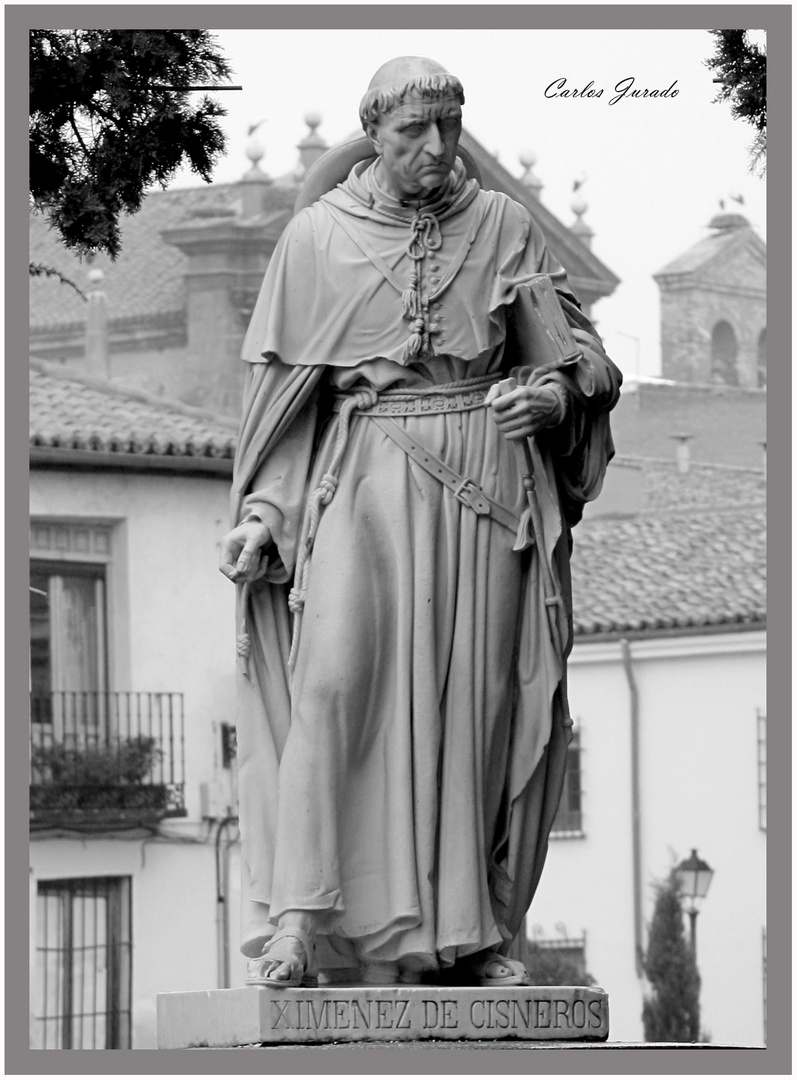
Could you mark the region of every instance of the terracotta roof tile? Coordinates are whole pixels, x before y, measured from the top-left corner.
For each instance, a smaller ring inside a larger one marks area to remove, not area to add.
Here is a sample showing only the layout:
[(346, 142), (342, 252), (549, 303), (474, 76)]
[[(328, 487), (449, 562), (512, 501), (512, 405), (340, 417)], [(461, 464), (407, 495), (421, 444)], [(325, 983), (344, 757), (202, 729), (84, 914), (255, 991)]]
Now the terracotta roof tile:
[(233, 420), (181, 404), (167, 402), (139, 392), (125, 391), (86, 377), (63, 374), (53, 365), (31, 360), (30, 383), (30, 446), (35, 447), (56, 447), (114, 453), (150, 454), (160, 456), (233, 458), (238, 425)]
[(583, 522), (574, 532), (574, 551), (572, 561), (574, 620), (576, 636), (697, 628), (728, 624), (759, 624), (766, 619), (766, 509), (761, 503), (739, 509), (649, 514), (623, 519), (595, 519)]

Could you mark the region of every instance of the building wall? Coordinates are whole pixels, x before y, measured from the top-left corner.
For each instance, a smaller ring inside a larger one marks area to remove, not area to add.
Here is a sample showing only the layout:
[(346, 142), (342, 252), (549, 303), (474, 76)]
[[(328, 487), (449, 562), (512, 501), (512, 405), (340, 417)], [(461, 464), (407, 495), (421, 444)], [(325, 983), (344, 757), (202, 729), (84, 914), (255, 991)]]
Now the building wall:
[(114, 521), (112, 581), (109, 590), (109, 624), (111, 660), (111, 689), (184, 693), (186, 736), (186, 798), (190, 816), (195, 817), (199, 807), (199, 782), (206, 779), (208, 765), (219, 760), (214, 726), (234, 720), (234, 589), (218, 572), (219, 544), (228, 527), (229, 478), (164, 476), (156, 473), (136, 474), (116, 470), (91, 472), (33, 469), (31, 475), (30, 516), (96, 519)]
[[(761, 469), (763, 465), (762, 442), (767, 440), (766, 407), (766, 392), (721, 386), (680, 385), (676, 386), (639, 384), (635, 387), (624, 388), (617, 406), (611, 413), (612, 434), (617, 454), (676, 460), (675, 434), (690, 434), (689, 450), (692, 461)], [(602, 496), (595, 504), (601, 508)]]
[[(113, 562), (109, 570), (110, 689), (183, 692), (184, 706), (186, 818), (164, 820), (159, 838), (132, 834), (88, 835), (71, 839), (34, 834), (30, 847), (32, 918), (31, 934), (35, 942), (36, 884), (42, 880), (104, 876), (131, 876), (133, 931), (133, 1048), (155, 1047), (155, 994), (171, 990), (204, 989), (221, 985), (217, 953), (216, 822), (202, 819), (201, 784), (214, 780), (229, 791), (229, 777), (221, 769), (220, 723), (234, 721), (234, 589), (217, 571), (219, 541), (227, 530), (228, 477), (175, 477), (147, 474), (32, 469), (30, 502), (32, 517), (114, 521)], [(237, 914), (231, 916), (230, 941), (237, 942)], [(227, 811), (219, 802), (210, 812), (220, 815)]]
[(135, 834), (102, 837), (33, 839), (30, 849), (31, 876), (33, 884), (31, 911), (31, 941), (35, 944), (37, 933), (36, 885), (41, 881), (94, 877), (131, 877), (132, 910), (132, 1049), (156, 1048), (156, 995), (161, 992), (206, 989), (218, 986), (215, 932), (216, 916), (214, 846), (197, 842), (194, 831), (168, 822), (168, 831), (183, 838), (170, 841)]
[[(716, 1042), (760, 1045), (763, 1041), (762, 931), (765, 926), (765, 833), (759, 826), (757, 709), (766, 710), (765, 638), (760, 632), (631, 642), (632, 668), (638, 690), (641, 847), (641, 891), (645, 944), (654, 901), (653, 885), (695, 848), (716, 872), (697, 922), (698, 963), (702, 980), (702, 1028)], [(581, 728), (584, 837), (552, 840), (546, 867), (526, 924), (530, 934), (535, 924), (546, 938), (556, 937), (555, 925), (562, 922), (571, 938), (586, 932), (586, 968), (609, 993), (612, 1040), (642, 1040), (643, 981), (637, 977), (634, 961), (634, 893), (632, 833), (631, 698), (619, 644), (577, 644), (570, 664), (570, 707)]]
[(687, 382), (708, 383), (712, 381), (712, 331), (719, 321), (727, 322), (733, 329), (738, 345), (737, 366), (738, 386), (752, 388), (758, 387), (758, 344), (761, 333), (766, 328), (766, 269), (761, 256), (742, 245), (716, 261), (703, 272), (665, 276), (659, 279), (660, 294), (662, 374), (665, 378)]

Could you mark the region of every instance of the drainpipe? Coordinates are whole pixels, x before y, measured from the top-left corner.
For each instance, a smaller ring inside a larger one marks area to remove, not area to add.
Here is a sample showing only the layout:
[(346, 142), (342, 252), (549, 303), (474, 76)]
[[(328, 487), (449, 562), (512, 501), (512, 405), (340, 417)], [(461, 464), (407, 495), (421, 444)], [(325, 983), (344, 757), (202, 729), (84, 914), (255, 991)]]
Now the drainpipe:
[(217, 897), (216, 914), (217, 949), (217, 979), (220, 988), (229, 988), (230, 982), (229, 927), (229, 851), (233, 842), (228, 839), (222, 857), (221, 846), (221, 837), (232, 823), (237, 823), (237, 816), (227, 816), (219, 821), (216, 832), (215, 846), (216, 858), (216, 893)]
[(620, 640), (623, 665), (630, 692), (631, 756), (632, 841), (635, 963), (637, 977), (642, 978), (644, 974), (642, 962), (643, 951), (642, 942), (642, 909), (640, 799), (639, 778), (639, 709), (638, 690), (633, 671), (631, 651), (628, 640), (624, 638)]

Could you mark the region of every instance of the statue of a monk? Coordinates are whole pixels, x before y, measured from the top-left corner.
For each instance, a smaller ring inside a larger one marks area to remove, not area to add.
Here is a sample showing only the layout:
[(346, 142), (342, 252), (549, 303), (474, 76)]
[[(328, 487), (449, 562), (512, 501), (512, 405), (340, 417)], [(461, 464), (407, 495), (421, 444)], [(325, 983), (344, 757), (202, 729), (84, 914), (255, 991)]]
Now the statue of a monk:
[[(528, 976), (523, 964), (507, 955), (537, 887), (562, 787), (570, 729), (565, 687), (565, 660), (571, 641), (569, 558), (572, 531), (586, 501), (596, 496), (613, 450), (608, 420), (622, 381), (528, 211), (501, 192), (482, 190), (457, 157), (464, 94), (460, 81), (433, 60), (406, 56), (381, 66), (361, 104), (361, 122), (377, 157), (357, 163), (344, 181), (291, 219), (271, 259), (243, 348), (248, 380), (233, 483), (233, 528), (222, 544), (221, 569), (238, 587), (239, 787), (244, 887), (243, 953), (250, 957), (247, 982), (278, 987), (315, 985), (319, 976), (378, 984), (442, 980), (490, 986), (521, 984)], [(578, 347), (575, 358), (552, 358), (531, 306), (530, 282), (548, 274)], [(532, 531), (517, 447), (532, 436), (537, 525)], [(518, 389), (497, 395), (489, 388), (512, 377)]]

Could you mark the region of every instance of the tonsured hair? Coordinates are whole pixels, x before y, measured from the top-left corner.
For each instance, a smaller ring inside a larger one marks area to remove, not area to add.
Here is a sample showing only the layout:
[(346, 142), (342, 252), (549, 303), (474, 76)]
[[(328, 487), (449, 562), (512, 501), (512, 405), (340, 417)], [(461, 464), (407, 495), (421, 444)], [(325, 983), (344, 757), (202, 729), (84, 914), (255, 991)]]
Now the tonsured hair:
[(458, 78), (448, 73), (440, 73), (432, 75), (416, 76), (406, 81), (386, 87), (378, 87), (368, 91), (361, 101), (359, 113), (362, 125), (378, 122), (380, 115), (388, 113), (401, 104), (408, 94), (414, 93), (424, 99), (429, 99), (452, 95), (458, 96), (461, 104), (465, 101), (463, 88)]

